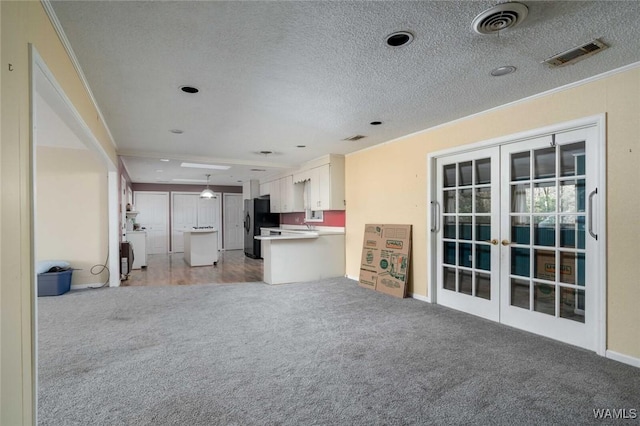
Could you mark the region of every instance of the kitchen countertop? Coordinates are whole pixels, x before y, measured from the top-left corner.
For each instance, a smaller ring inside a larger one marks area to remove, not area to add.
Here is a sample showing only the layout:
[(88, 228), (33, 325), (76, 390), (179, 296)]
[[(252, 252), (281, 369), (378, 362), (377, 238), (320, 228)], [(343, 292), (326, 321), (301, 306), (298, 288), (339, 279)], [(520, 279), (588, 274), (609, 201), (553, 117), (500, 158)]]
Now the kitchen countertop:
[(255, 236), (254, 238), (258, 240), (283, 240), (306, 239), (317, 239), (320, 235), (316, 232), (310, 231), (308, 232), (302, 232), (288, 233), (284, 235), (269, 235)]
[(209, 229), (201, 229), (183, 230), (179, 232), (190, 233), (205, 233), (218, 232), (218, 230), (216, 229), (211, 228)]
[(315, 234), (316, 236), (327, 235), (344, 235), (345, 233), (343, 228), (332, 229), (327, 227), (318, 229), (312, 228), (311, 229), (302, 227), (298, 228), (269, 227), (262, 227), (261, 230), (262, 231), (278, 232), (292, 234)]

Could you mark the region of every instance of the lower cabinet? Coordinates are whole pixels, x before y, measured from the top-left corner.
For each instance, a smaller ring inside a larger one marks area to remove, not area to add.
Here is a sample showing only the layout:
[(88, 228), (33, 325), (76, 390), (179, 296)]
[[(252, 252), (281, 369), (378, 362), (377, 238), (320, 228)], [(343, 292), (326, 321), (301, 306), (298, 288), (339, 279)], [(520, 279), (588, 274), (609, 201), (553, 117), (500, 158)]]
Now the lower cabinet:
[(132, 267), (129, 269), (139, 269), (147, 267), (147, 235), (146, 231), (130, 231), (126, 233), (126, 238), (128, 242), (132, 245), (133, 251), (133, 255), (134, 259)]

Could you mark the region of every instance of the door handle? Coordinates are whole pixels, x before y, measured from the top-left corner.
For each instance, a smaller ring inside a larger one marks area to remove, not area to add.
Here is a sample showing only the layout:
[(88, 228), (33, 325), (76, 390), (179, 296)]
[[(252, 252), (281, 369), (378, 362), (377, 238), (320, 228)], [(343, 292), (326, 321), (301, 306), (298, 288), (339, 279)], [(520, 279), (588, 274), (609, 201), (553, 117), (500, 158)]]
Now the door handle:
[(489, 243), (493, 245), (497, 245), (498, 244), (498, 240), (497, 239), (493, 239), (491, 240), (484, 240), (484, 242)]
[(593, 197), (598, 194), (597, 193), (597, 188), (595, 188), (589, 195), (588, 201), (589, 215), (588, 231), (591, 236), (596, 240), (598, 239), (598, 235), (593, 232)]
[(502, 239), (501, 244), (506, 247), (507, 246), (511, 245), (511, 242), (507, 240), (503, 240)]
[(431, 201), (432, 211), (432, 223), (431, 232), (437, 232), (439, 231), (440, 219), (440, 207), (438, 202), (436, 201)]

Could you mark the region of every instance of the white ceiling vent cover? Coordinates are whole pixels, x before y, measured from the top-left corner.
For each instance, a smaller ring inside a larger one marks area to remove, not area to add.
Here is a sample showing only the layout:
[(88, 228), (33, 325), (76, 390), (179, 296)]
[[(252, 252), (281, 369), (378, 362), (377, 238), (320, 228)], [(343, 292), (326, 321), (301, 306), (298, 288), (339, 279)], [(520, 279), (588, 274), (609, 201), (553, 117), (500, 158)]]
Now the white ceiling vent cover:
[(479, 34), (494, 34), (517, 25), (525, 19), (528, 13), (528, 8), (523, 4), (515, 2), (508, 2), (499, 4), (488, 9), (476, 16), (472, 23), (473, 30)]
[(599, 39), (594, 39), (593, 41), (566, 51), (546, 59), (543, 62), (547, 64), (552, 68), (554, 68), (572, 64), (595, 54), (609, 47), (609, 46)]

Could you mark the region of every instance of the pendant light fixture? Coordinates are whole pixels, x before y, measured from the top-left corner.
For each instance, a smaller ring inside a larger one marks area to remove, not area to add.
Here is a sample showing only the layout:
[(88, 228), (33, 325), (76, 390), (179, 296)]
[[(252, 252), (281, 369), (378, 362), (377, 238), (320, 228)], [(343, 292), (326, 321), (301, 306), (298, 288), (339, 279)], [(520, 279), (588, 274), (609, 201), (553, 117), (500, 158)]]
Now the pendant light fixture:
[(200, 198), (206, 199), (210, 199), (214, 198), (214, 192), (210, 189), (209, 188), (209, 180), (210, 174), (208, 174), (206, 175), (207, 179), (207, 186), (200, 194)]

